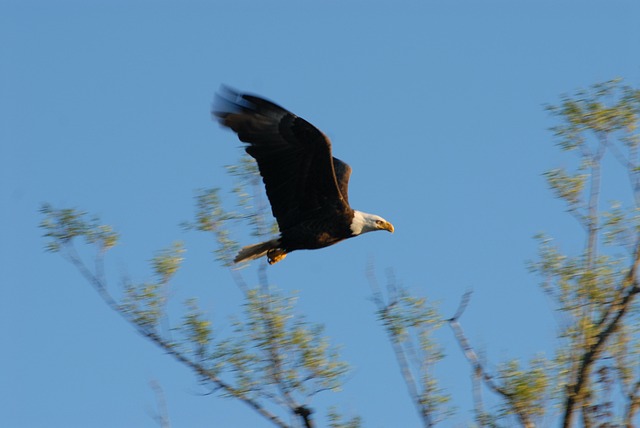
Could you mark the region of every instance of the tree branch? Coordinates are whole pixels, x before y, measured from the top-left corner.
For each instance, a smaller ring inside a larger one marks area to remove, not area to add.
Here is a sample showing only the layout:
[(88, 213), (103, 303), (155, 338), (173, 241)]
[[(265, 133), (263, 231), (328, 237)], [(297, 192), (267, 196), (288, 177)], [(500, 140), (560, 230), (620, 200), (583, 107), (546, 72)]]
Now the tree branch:
[(155, 394), (158, 408), (157, 414), (153, 416), (154, 420), (159, 424), (160, 428), (170, 428), (171, 425), (169, 419), (166, 401), (165, 398), (164, 393), (161, 387), (158, 382), (154, 381), (150, 381), (149, 383)]
[(633, 419), (640, 408), (640, 379), (634, 385), (627, 398), (629, 399), (625, 415), (624, 426), (628, 428), (634, 428)]
[(261, 317), (264, 322), (264, 327), (269, 337), (268, 342), (268, 349), (269, 359), (271, 363), (270, 370), (273, 380), (277, 386), (278, 390), (282, 396), (286, 405), (293, 414), (300, 416), (307, 428), (312, 428), (312, 423), (311, 418), (312, 410), (303, 406), (298, 404), (289, 390), (289, 386), (285, 382), (282, 377), (282, 353), (278, 345), (278, 340), (276, 336), (276, 328), (274, 324), (272, 309), (269, 306), (270, 301), (269, 296), (268, 284), (266, 276), (266, 264), (262, 263), (260, 270), (262, 273), (261, 279), (262, 283), (263, 293), (261, 309), (262, 313)]
[(582, 357), (578, 370), (575, 383), (568, 386), (567, 396), (562, 424), (563, 428), (568, 428), (572, 426), (576, 405), (582, 400), (585, 387), (594, 364), (600, 356), (607, 341), (620, 325), (622, 319), (629, 309), (635, 297), (640, 291), (637, 281), (637, 272), (640, 265), (640, 243), (636, 248), (634, 260), (630, 268), (621, 285), (621, 290), (628, 290), (618, 302), (612, 302), (611, 319), (603, 328), (595, 338), (594, 343)]
[(373, 294), (373, 299), (378, 309), (380, 320), (384, 323), (386, 332), (393, 349), (403, 379), (410, 397), (425, 427), (433, 427), (435, 424), (430, 409), (423, 403), (418, 389), (418, 385), (412, 373), (407, 354), (399, 336), (393, 330), (390, 325), (389, 313), (398, 303), (397, 291), (394, 285), (394, 281), (390, 280), (387, 285), (387, 290), (389, 297), (388, 302), (385, 302), (371, 263), (367, 266), (366, 274)]
[(493, 392), (503, 397), (511, 406), (511, 408), (520, 421), (523, 426), (527, 428), (532, 428), (535, 426), (527, 414), (514, 405), (515, 400), (513, 395), (495, 383), (491, 374), (490, 375), (481, 362), (477, 354), (471, 346), (466, 337), (458, 320), (462, 315), (468, 304), (472, 291), (467, 291), (463, 296), (457, 311), (453, 317), (447, 320), (459, 345), (468, 361), (471, 365), (475, 376), (483, 381), (486, 386)]
[(296, 408), (294, 413), (298, 415), (302, 418), (305, 428), (314, 428), (314, 424), (311, 418), (312, 410), (309, 408), (304, 406), (300, 406)]
[(282, 428), (288, 428), (289, 426), (276, 416), (264, 408), (261, 404), (254, 400), (245, 396), (218, 377), (212, 372), (204, 367), (200, 364), (193, 361), (188, 358), (182, 353), (177, 350), (156, 333), (151, 331), (146, 331), (136, 328), (142, 335), (150, 340), (178, 361), (191, 369), (203, 378), (211, 382), (219, 388), (225, 391), (248, 406), (274, 424)]
[(131, 325), (135, 330), (182, 364), (188, 367), (202, 378), (212, 383), (218, 388), (223, 390), (233, 397), (241, 401), (263, 417), (279, 427), (284, 428), (289, 427), (286, 423), (263, 407), (259, 402), (245, 396), (202, 365), (190, 359), (152, 329), (138, 324), (133, 320), (122, 309), (108, 291), (106, 281), (103, 275), (102, 258), (100, 253), (96, 259), (96, 265), (100, 267), (96, 270), (96, 274), (90, 271), (77, 254), (70, 240), (66, 247), (66, 257), (79, 271), (96, 290), (105, 303)]

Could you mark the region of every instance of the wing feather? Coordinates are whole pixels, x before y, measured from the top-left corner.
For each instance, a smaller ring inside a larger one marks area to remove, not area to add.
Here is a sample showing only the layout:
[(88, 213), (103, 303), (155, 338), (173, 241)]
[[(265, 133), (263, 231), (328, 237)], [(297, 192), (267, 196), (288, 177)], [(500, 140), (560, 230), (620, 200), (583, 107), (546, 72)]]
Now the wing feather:
[(236, 132), (240, 140), (249, 144), (246, 148), (247, 153), (256, 159), (274, 215), (278, 222), (281, 231), (295, 225), (303, 218), (314, 211), (332, 204), (337, 204), (348, 207), (348, 182), (351, 170), (347, 164), (332, 157), (330, 140), (318, 129), (308, 122), (276, 104), (257, 96), (239, 93), (225, 86), (216, 99), (213, 113), (222, 125)]
[(352, 170), (350, 166), (341, 160), (334, 157), (333, 160), (334, 168), (337, 182), (342, 196), (344, 200), (348, 203), (348, 185)]

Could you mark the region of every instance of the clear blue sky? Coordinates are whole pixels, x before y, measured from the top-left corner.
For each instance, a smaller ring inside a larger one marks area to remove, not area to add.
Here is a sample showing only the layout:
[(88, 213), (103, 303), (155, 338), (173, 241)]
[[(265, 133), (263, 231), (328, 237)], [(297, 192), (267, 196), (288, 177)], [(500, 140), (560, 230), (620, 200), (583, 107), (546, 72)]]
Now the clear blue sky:
[[(473, 299), (462, 321), (468, 336), (492, 366), (504, 359), (549, 352), (555, 342), (555, 317), (524, 262), (535, 257), (534, 233), (545, 231), (571, 246), (580, 245), (580, 230), (546, 188), (541, 172), (569, 161), (554, 148), (543, 104), (556, 102), (560, 94), (617, 76), (640, 86), (640, 3), (633, 1), (590, 2), (462, 1), (379, 2), (217, 1), (180, 2), (154, 1), (2, 1), (0, 5), (0, 222), (2, 229), (0, 244), (0, 425), (10, 427), (153, 427), (154, 396), (148, 381), (155, 380), (163, 387), (174, 427), (268, 427), (267, 423), (237, 403), (205, 394), (193, 375), (139, 336), (104, 305), (76, 271), (59, 257), (44, 253), (37, 210), (42, 202), (77, 207), (99, 215), (122, 234), (121, 246), (107, 259), (113, 287), (123, 275), (141, 282), (149, 277), (148, 262), (155, 251), (183, 239), (188, 249), (184, 269), (176, 279), (175, 300), (197, 295), (222, 333), (229, 331), (227, 316), (240, 311), (241, 296), (227, 272), (214, 263), (210, 238), (182, 231), (179, 223), (192, 218), (194, 190), (211, 187), (232, 188), (223, 168), (239, 159), (240, 142), (209, 119), (210, 102), (221, 83), (268, 97), (317, 125), (333, 140), (335, 155), (353, 166), (350, 201), (355, 208), (382, 215), (395, 225), (396, 234), (375, 233), (320, 251), (295, 253), (269, 270), (271, 282), (287, 291), (299, 290), (299, 309), (312, 321), (321, 323), (354, 368), (343, 391), (313, 402), (318, 409), (336, 403), (344, 413), (363, 415), (366, 427), (419, 427), (383, 331), (377, 323), (364, 269), (373, 259), (382, 279), (390, 267), (405, 287), (440, 303), (445, 315), (453, 313), (463, 292), (474, 289)], [(459, 411), (447, 426), (465, 426), (471, 421), (469, 368), (447, 331), (441, 335), (448, 357), (439, 370), (442, 383), (454, 395)], [(245, 271), (247, 280), (255, 280), (255, 266)]]

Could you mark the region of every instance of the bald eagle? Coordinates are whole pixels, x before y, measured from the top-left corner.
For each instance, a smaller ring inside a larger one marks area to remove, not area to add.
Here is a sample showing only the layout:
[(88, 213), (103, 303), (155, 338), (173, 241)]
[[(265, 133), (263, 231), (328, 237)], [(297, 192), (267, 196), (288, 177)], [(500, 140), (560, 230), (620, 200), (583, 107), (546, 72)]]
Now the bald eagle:
[(274, 264), (285, 258), (286, 254), (296, 250), (323, 248), (367, 232), (379, 230), (394, 231), (393, 225), (379, 216), (358, 211), (351, 208), (348, 201), (348, 184), (351, 173), (349, 165), (332, 156), (331, 142), (321, 131), (308, 122), (272, 102), (254, 95), (239, 93), (224, 86), (216, 97), (213, 114), (222, 126), (232, 129), (241, 141), (247, 143), (246, 152), (256, 160), (274, 216), (278, 223), (280, 234), (278, 238), (242, 248), (234, 260), (235, 263), (256, 259), (266, 255), (269, 263)]

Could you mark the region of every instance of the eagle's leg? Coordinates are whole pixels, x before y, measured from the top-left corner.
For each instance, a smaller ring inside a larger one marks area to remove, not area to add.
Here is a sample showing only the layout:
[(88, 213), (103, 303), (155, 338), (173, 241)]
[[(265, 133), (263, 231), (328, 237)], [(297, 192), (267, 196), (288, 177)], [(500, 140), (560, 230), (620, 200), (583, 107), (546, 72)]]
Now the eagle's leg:
[(272, 265), (282, 260), (286, 257), (287, 252), (285, 250), (278, 248), (272, 248), (274, 249), (270, 249), (267, 253), (268, 262), (271, 266)]

